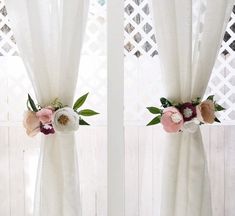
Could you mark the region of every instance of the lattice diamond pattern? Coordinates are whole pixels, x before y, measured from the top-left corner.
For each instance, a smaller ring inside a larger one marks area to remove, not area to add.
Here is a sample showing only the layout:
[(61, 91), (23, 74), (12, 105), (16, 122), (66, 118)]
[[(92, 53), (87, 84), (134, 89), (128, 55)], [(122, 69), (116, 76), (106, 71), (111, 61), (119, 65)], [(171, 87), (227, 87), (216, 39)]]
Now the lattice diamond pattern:
[[(126, 105), (126, 116), (132, 116), (131, 119), (144, 119), (141, 123), (146, 122), (147, 115), (141, 110), (145, 108), (143, 105), (143, 100), (145, 100), (147, 105), (157, 104), (156, 100), (146, 95), (144, 99), (140, 96), (138, 98), (132, 97), (130, 92), (134, 89), (138, 89), (134, 83), (130, 80), (138, 80), (138, 78), (144, 71), (148, 80), (145, 84), (141, 82), (139, 83), (141, 90), (141, 94), (148, 91), (147, 88), (152, 90), (148, 93), (151, 95), (159, 95), (159, 89), (152, 84), (157, 85), (157, 78), (154, 77), (160, 75), (156, 73), (159, 69), (155, 69), (154, 75), (151, 67), (144, 69), (140, 66), (149, 64), (153, 67), (156, 67), (156, 61), (158, 61), (156, 41), (153, 28), (150, 11), (148, 5), (148, 0), (139, 1), (131, 0), (125, 0), (125, 27), (124, 25), (125, 33), (125, 54), (127, 59), (125, 65), (125, 70), (126, 94), (129, 99)], [(220, 120), (221, 118), (224, 123), (235, 123), (235, 63), (235, 6), (225, 33), (224, 40), (221, 46), (221, 50), (210, 80), (206, 95), (215, 94), (218, 102), (224, 105), (228, 109), (224, 112), (221, 112)], [(206, 9), (206, 4), (204, 0), (194, 2), (193, 13), (193, 20), (198, 20), (198, 10), (200, 10), (200, 19), (202, 23), (204, 18), (203, 13)], [(139, 57), (139, 60), (135, 60), (130, 56), (134, 56)], [(153, 60), (145, 58), (148, 56), (154, 56)], [(194, 29), (196, 29), (196, 22), (193, 21)], [(137, 114), (134, 110), (139, 107)], [(144, 12), (142, 11), (145, 6)]]
[(230, 123), (235, 122), (235, 51), (235, 6), (231, 15), (230, 20), (228, 24), (224, 38), (217, 61), (214, 68), (209, 84), (207, 91), (207, 95), (210, 94), (215, 94), (217, 99), (219, 103), (223, 104), (226, 108), (226, 112), (221, 112), (220, 117), (225, 122)]
[[(106, 96), (107, 94), (106, 83), (107, 78), (106, 65), (106, 6), (104, 0), (92, 0), (91, 2), (84, 44), (83, 47), (77, 91), (77, 96), (90, 91), (90, 95), (87, 102), (87, 107), (97, 110), (103, 114), (92, 119), (94, 124), (106, 124)], [(17, 48), (7, 15), (4, 1), (0, 0), (0, 55), (3, 55), (0, 59), (0, 75), (1, 83), (0, 88), (1, 92), (0, 99), (0, 105), (1, 109), (0, 116), (0, 122), (14, 122), (21, 121), (23, 112), (25, 109), (25, 104), (27, 93), (33, 94), (32, 86), (31, 85), (26, 74), (25, 69), (19, 57), (9, 57), (12, 56), (17, 55)]]
[(8, 56), (17, 55), (17, 49), (13, 35), (13, 33), (10, 26), (9, 20), (7, 16), (7, 13), (4, 0), (0, 0), (0, 56)]
[(84, 44), (83, 51), (82, 50), (83, 55), (88, 55), (92, 56), (96, 55), (98, 56), (102, 56), (106, 55), (106, 8), (105, 1), (103, 0), (92, 0), (90, 4), (90, 9), (87, 26)]
[(87, 106), (96, 110), (102, 114), (97, 116), (88, 121), (93, 124), (97, 124), (101, 125), (106, 124), (106, 116), (107, 112), (106, 108), (107, 100), (107, 67), (106, 44), (106, 7), (105, 0), (92, 0), (91, 2), (85, 38), (82, 54), (80, 69), (80, 73), (78, 81), (77, 91), (78, 95), (80, 95), (86, 92), (90, 92), (90, 95), (87, 102)]
[(153, 29), (152, 18), (151, 20), (149, 5), (148, 0), (125, 0), (125, 4), (124, 8), (125, 14), (124, 30), (125, 38), (124, 44), (125, 50), (125, 56), (132, 55), (136, 55), (134, 56), (139, 57), (143, 55), (154, 56), (158, 54), (157, 49), (156, 42)]
[[(125, 18), (124, 30), (125, 34), (124, 47), (125, 54), (127, 58), (125, 63), (126, 69), (125, 75), (126, 91), (126, 121), (135, 123), (139, 122), (144, 123), (147, 117), (143, 104), (149, 105), (156, 104), (156, 100), (152, 98), (152, 95), (159, 92), (157, 84), (159, 80), (159, 75), (155, 80), (156, 71), (159, 71), (159, 62), (157, 48), (148, 0), (125, 0), (124, 10)], [(87, 91), (91, 93), (89, 104), (90, 107), (99, 107), (99, 111), (105, 114), (100, 117), (99, 122), (105, 123), (106, 119), (106, 84), (107, 80), (106, 73), (106, 13), (105, 0), (92, 0), (91, 4), (82, 58), (78, 87), (77, 91), (79, 95)], [(234, 9), (221, 47), (220, 54), (217, 61), (208, 87), (207, 94), (215, 94), (218, 101), (223, 104), (228, 109), (219, 117), (230, 123), (235, 119), (235, 87), (235, 52), (235, 9)], [(32, 88), (25, 73), (24, 69), (20, 69), (22, 65), (16, 57), (11, 57), (15, 63), (15, 67), (18, 67), (18, 71), (10, 67), (12, 63), (4, 58), (0, 58), (0, 79), (2, 80), (0, 88), (1, 92), (9, 92), (6, 94), (2, 94), (0, 98), (1, 111), (0, 116), (0, 121), (19, 121), (22, 117), (22, 111), (24, 107), (24, 100), (26, 93), (32, 91)], [(17, 49), (8, 18), (4, 0), (0, 0), (0, 56), (13, 56), (17, 55)], [(195, 5), (194, 10), (194, 19), (196, 16), (199, 5)], [(20, 100), (15, 101), (14, 98), (22, 98), (22, 104), (18, 105)], [(201, 11), (205, 10), (205, 5), (202, 5)], [(19, 113), (18, 117), (15, 113)], [(16, 73), (11, 71), (17, 71)]]

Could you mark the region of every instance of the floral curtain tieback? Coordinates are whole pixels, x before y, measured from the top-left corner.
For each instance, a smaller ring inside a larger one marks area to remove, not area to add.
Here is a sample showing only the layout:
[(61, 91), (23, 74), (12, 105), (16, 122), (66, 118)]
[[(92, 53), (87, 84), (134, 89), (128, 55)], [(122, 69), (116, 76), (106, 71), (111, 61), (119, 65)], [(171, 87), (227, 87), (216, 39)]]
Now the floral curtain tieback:
[(183, 131), (187, 131), (193, 133), (197, 131), (199, 125), (206, 124), (211, 124), (215, 122), (220, 122), (220, 120), (216, 117), (215, 113), (219, 111), (226, 110), (221, 105), (217, 104), (214, 99), (214, 95), (210, 95), (205, 101), (201, 101), (199, 97), (191, 101), (192, 102), (178, 103), (172, 102), (165, 98), (161, 98), (160, 101), (163, 108), (151, 107), (147, 107), (149, 112), (156, 115), (146, 126), (149, 126), (161, 123), (163, 127), (166, 132), (173, 133)]
[(51, 102), (51, 103), (44, 107), (40, 105), (36, 105), (34, 101), (28, 93), (27, 105), (28, 111), (25, 112), (24, 117), (23, 124), (26, 130), (28, 136), (32, 137), (40, 132), (46, 135), (53, 134), (56, 132), (65, 133), (73, 132), (79, 129), (79, 125), (90, 125), (80, 116), (92, 116), (100, 114), (90, 109), (77, 110), (84, 104), (87, 98), (88, 93), (76, 100), (72, 108), (66, 105), (63, 105), (59, 99), (57, 98)]

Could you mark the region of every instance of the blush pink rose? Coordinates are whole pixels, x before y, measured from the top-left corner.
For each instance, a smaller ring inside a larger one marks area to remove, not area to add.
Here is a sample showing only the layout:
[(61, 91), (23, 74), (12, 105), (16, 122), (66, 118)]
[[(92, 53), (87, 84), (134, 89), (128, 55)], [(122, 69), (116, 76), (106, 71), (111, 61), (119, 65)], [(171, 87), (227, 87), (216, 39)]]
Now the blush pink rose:
[(42, 108), (41, 110), (36, 113), (36, 115), (39, 119), (42, 124), (47, 124), (51, 123), (53, 114), (53, 110), (49, 108)]
[(163, 114), (161, 118), (161, 123), (163, 126), (164, 130), (170, 133), (174, 133), (180, 131), (182, 127), (184, 122), (182, 114), (179, 111), (179, 110), (174, 107), (168, 107), (163, 110)]
[(24, 114), (24, 117), (23, 124), (26, 130), (27, 135), (31, 137), (35, 136), (39, 131), (40, 133), (40, 121), (38, 117), (37, 117), (35, 112), (30, 111), (26, 111)]

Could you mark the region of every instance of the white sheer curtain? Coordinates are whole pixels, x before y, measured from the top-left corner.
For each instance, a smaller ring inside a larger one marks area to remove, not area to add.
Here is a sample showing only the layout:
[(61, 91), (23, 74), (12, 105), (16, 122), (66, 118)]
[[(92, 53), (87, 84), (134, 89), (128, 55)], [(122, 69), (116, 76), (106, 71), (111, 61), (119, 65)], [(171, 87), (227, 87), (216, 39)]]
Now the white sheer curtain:
[[(34, 88), (37, 100), (42, 105), (46, 105), (54, 99), (59, 98), (65, 104), (72, 105), (74, 97), (74, 93), (76, 85), (82, 40), (87, 16), (89, 0), (37, 0), (33, 1), (23, 0), (7, 0), (6, 2), (20, 54), (26, 67)], [(78, 168), (76, 149), (74, 134), (68, 135), (57, 135), (44, 136), (42, 142), (35, 200), (35, 216), (76, 216), (81, 215)]]
[[(164, 0), (152, 0), (155, 25), (157, 36), (157, 41), (163, 72), (164, 81), (163, 86), (165, 92), (164, 96), (170, 99), (187, 102), (196, 97), (202, 97), (206, 88), (221, 42), (232, 8), (234, 0), (207, 0), (203, 1), (181, 0)], [(177, 134), (169, 134), (166, 138), (166, 142), (162, 144), (165, 148), (163, 165), (162, 188), (161, 216), (212, 216), (210, 193), (210, 187), (206, 160), (200, 130), (194, 134), (190, 134), (185, 132)], [(195, 15), (193, 13), (193, 4), (198, 4), (198, 9)], [(192, 29), (195, 23), (196, 30)]]

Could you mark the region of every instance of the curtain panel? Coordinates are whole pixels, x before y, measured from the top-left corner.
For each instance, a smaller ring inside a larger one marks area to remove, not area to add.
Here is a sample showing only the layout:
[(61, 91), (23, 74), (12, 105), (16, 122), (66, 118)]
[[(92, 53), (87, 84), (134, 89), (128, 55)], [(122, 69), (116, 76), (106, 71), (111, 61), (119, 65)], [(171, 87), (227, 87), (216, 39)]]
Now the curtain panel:
[[(163, 82), (164, 96), (172, 100), (186, 102), (197, 97), (202, 97), (207, 86), (222, 39), (228, 21), (230, 16), (234, 1), (232, 0), (206, 0), (202, 1), (182, 0), (164, 0), (154, 0), (152, 3), (157, 40), (163, 73)], [(162, 181), (161, 216), (212, 216), (211, 204), (210, 187), (205, 153), (200, 131), (199, 130), (193, 134), (186, 132), (175, 134), (166, 134), (166, 140), (161, 144), (165, 147), (162, 171)], [(196, 13), (192, 10), (195, 5), (197, 5)]]
[[(42, 106), (46, 105), (56, 98), (59, 98), (63, 104), (72, 105), (76, 86), (82, 41), (84, 31), (87, 17), (89, 0), (37, 0), (33, 1), (23, 0), (6, 0), (7, 8), (16, 39), (20, 55), (22, 58), (34, 88), (37, 100)], [(63, 135), (57, 134), (43, 137), (41, 145), (40, 162), (39, 162), (35, 200), (34, 216), (77, 216), (81, 215), (81, 207), (80, 200), (78, 166), (77, 161), (76, 144), (74, 134)]]

